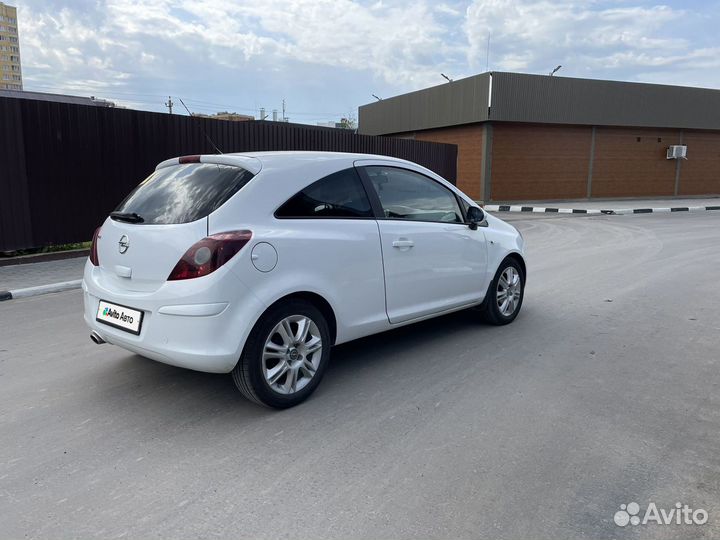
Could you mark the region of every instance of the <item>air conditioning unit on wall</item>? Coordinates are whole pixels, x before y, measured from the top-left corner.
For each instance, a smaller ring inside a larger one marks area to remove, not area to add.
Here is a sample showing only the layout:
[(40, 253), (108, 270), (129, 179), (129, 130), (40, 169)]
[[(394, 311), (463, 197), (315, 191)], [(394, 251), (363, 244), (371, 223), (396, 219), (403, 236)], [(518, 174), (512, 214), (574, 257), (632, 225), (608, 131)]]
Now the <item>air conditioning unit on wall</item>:
[(670, 145), (667, 150), (667, 159), (687, 159), (687, 145)]

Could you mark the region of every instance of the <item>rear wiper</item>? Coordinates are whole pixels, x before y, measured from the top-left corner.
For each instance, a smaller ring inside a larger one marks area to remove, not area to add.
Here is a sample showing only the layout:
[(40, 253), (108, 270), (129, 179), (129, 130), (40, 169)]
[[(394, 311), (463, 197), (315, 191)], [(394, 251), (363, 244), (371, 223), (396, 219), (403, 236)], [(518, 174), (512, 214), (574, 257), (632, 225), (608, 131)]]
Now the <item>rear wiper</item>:
[(110, 217), (115, 220), (127, 222), (132, 223), (140, 223), (144, 222), (144, 218), (138, 214), (134, 212), (130, 213), (116, 212), (111, 212)]

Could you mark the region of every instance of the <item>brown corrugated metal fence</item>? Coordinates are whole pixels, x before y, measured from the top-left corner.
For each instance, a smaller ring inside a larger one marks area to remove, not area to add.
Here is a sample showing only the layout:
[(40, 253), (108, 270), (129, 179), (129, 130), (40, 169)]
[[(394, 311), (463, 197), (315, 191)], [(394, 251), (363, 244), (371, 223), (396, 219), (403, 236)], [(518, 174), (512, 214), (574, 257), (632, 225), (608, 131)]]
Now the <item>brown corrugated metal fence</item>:
[(216, 152), (204, 135), (203, 128), (223, 152), (275, 150), (310, 150), (372, 153), (404, 158), (429, 168), (452, 182), (456, 179), (457, 147), (453, 145), (354, 134), (345, 130), (271, 122), (232, 122), (130, 110), (0, 97), (0, 252), (88, 240), (105, 216), (162, 160), (179, 155)]

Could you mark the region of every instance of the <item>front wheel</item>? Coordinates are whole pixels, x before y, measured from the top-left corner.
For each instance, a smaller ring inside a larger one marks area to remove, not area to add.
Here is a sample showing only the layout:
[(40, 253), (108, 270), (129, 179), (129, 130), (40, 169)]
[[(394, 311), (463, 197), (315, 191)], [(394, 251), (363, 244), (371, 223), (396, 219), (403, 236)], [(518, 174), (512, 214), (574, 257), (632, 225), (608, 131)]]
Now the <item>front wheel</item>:
[(247, 341), (240, 359), (232, 373), (233, 379), (237, 387), (244, 396), (254, 402), (274, 408), (287, 408), (299, 404), (311, 394), (320, 382), (329, 358), (331, 345), (328, 325), (320, 311), (311, 304), (300, 300), (292, 300), (270, 308), (255, 325)]
[(519, 263), (513, 258), (508, 257), (502, 261), (495, 276), (488, 289), (482, 312), (486, 322), (495, 325), (502, 325), (510, 323), (517, 317), (523, 303), (525, 277)]

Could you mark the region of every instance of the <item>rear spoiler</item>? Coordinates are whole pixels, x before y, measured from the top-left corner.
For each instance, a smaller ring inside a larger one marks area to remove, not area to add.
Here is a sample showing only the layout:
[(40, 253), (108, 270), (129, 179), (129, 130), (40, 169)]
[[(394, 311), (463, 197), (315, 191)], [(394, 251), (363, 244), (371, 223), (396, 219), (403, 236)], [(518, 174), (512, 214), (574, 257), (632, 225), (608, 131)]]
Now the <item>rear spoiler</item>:
[(234, 155), (192, 155), (188, 156), (177, 157), (166, 160), (158, 164), (155, 170), (186, 163), (210, 163), (241, 167), (256, 175), (262, 170), (262, 162), (258, 159), (250, 156)]

